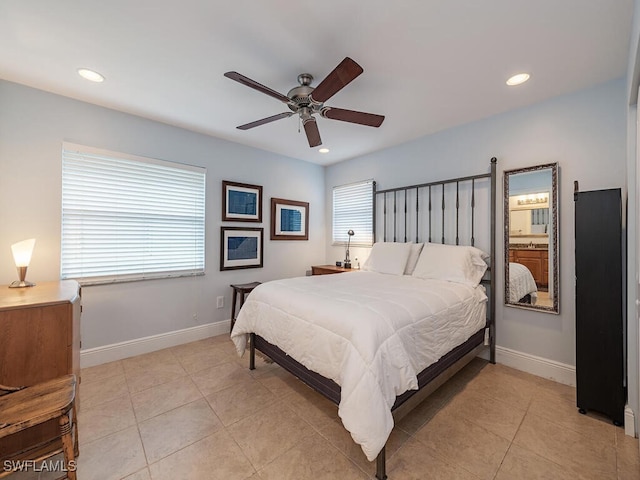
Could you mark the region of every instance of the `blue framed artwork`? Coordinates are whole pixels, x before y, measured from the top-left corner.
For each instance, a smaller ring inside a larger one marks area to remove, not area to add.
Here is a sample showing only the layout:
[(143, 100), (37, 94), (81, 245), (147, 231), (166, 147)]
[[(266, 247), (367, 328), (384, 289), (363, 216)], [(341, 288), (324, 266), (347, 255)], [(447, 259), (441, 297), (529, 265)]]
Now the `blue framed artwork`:
[(222, 181), (222, 221), (262, 222), (262, 186), (226, 181)]
[(263, 268), (263, 228), (221, 227), (221, 243), (220, 266), (221, 271), (228, 270), (250, 268)]
[(306, 202), (295, 201), (276, 198), (271, 198), (271, 240), (308, 240), (309, 212), (309, 204)]

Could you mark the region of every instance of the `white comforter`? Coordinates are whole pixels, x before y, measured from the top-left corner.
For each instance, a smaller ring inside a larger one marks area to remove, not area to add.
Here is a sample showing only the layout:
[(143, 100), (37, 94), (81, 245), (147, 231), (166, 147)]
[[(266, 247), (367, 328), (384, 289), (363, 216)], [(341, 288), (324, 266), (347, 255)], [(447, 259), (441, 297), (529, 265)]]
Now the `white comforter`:
[(520, 299), (528, 294), (531, 294), (531, 304), (535, 304), (537, 300), (537, 286), (533, 276), (527, 267), (519, 263), (509, 262), (509, 299), (510, 303), (517, 303)]
[(240, 355), (244, 353), (247, 333), (254, 332), (280, 348), (309, 369), (335, 381), (342, 388), (338, 413), (345, 427), (371, 462), (383, 447), (393, 427), (393, 419), (390, 411), (396, 396), (410, 389), (417, 389), (417, 373), (436, 361), (454, 347), (460, 344), (485, 325), (485, 309), (486, 297), (483, 286), (474, 288), (460, 284), (437, 280), (425, 280), (408, 276), (395, 276), (369, 272), (356, 271), (349, 273), (286, 279), (262, 284), (251, 293), (240, 312), (231, 336)]

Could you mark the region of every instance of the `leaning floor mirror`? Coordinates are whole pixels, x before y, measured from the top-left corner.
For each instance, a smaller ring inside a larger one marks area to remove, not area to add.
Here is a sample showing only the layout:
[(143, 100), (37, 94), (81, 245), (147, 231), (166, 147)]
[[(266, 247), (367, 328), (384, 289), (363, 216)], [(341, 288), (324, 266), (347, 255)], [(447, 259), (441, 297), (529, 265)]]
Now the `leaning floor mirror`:
[(504, 171), (504, 221), (505, 305), (559, 314), (558, 207), (558, 163)]

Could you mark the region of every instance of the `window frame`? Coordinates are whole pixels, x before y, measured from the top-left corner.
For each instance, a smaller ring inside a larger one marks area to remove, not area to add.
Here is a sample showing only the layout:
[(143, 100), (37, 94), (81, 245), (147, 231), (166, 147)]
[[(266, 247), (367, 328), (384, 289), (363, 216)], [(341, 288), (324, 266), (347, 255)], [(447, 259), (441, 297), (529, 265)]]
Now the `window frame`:
[[(340, 246), (348, 244), (348, 230), (355, 230), (349, 246), (364, 247), (371, 247), (374, 242), (374, 221), (373, 217), (375, 212), (374, 202), (375, 192), (375, 181), (371, 179), (359, 181), (332, 187), (332, 246)], [(346, 215), (341, 209), (353, 208), (353, 205), (338, 205), (338, 212), (336, 195), (337, 191), (341, 195), (348, 197), (347, 201), (363, 211), (359, 214)], [(337, 235), (337, 228), (344, 232)]]
[(205, 275), (206, 256), (206, 168), (63, 142), (62, 146), (60, 279), (75, 279), (83, 285), (91, 285)]

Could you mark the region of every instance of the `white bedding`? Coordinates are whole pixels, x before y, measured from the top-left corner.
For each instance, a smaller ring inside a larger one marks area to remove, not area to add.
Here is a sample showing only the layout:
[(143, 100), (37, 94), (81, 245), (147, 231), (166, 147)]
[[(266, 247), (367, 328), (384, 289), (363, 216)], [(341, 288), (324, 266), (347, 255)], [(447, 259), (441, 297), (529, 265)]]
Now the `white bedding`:
[(527, 294), (531, 294), (531, 304), (535, 304), (537, 300), (537, 286), (533, 276), (527, 267), (519, 263), (509, 262), (509, 299), (510, 303), (516, 303)]
[(417, 373), (436, 361), (453, 348), (463, 342), (485, 325), (486, 294), (482, 286), (475, 287), (439, 280), (425, 280), (406, 275), (395, 276), (372, 272), (356, 271), (350, 273), (294, 278), (265, 283), (254, 289), (240, 311), (231, 336), (240, 355), (244, 353), (247, 333), (255, 332), (308, 368), (334, 381), (342, 387), (338, 413), (345, 427), (371, 462), (383, 447), (393, 427), (393, 419), (390, 411), (397, 395), (417, 387)]

